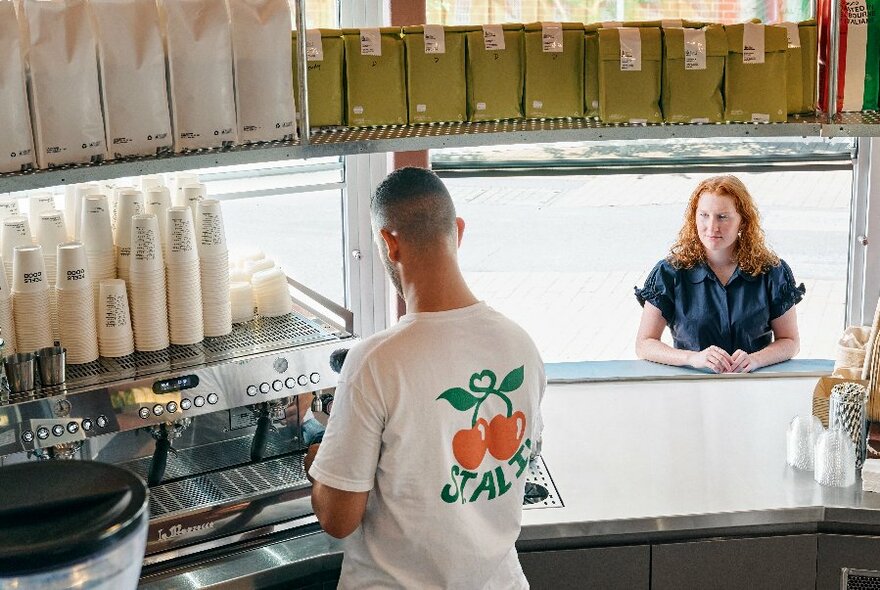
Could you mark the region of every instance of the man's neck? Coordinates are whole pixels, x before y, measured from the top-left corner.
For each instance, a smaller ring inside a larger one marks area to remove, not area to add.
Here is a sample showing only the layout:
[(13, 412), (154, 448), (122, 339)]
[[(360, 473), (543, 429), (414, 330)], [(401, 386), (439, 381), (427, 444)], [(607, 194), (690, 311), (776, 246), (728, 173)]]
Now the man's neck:
[(458, 270), (455, 269), (445, 273), (438, 273), (428, 277), (424, 277), (411, 281), (404, 281), (403, 288), (407, 311), (409, 313), (446, 311), (471, 306), (479, 301), (471, 291)]

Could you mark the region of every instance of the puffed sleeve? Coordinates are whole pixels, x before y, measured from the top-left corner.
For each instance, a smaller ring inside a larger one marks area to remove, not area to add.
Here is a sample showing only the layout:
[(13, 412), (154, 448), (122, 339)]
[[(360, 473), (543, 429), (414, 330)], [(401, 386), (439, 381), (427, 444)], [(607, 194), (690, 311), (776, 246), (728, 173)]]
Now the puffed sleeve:
[(801, 301), (806, 291), (804, 284), (796, 285), (792, 270), (784, 260), (780, 260), (780, 264), (768, 271), (770, 310), (770, 321), (780, 317), (792, 307)]
[(634, 287), (634, 293), (641, 307), (646, 301), (658, 308), (667, 323), (672, 323), (675, 315), (674, 293), (675, 279), (675, 271), (666, 260), (660, 260), (649, 274), (643, 288)]

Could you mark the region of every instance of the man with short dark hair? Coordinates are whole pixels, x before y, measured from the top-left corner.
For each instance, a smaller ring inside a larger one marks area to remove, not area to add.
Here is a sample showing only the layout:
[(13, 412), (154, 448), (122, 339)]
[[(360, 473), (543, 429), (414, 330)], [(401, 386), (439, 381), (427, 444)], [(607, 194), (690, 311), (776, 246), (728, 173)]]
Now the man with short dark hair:
[(346, 540), (340, 588), (438, 588), (511, 589), (528, 588), (514, 546), (521, 524), (521, 505), (528, 462), (542, 427), (539, 405), (545, 386), (544, 366), (533, 342), (521, 328), (476, 298), (467, 286), (458, 264), (457, 253), (464, 229), (447, 189), (434, 173), (420, 168), (404, 168), (389, 175), (378, 187), (371, 203), (372, 230), (389, 276), (408, 308), (398, 323), (352, 347), (340, 375), (332, 414), (320, 448), (313, 445), (305, 463), (313, 483), (312, 504), (318, 519), (329, 534)]

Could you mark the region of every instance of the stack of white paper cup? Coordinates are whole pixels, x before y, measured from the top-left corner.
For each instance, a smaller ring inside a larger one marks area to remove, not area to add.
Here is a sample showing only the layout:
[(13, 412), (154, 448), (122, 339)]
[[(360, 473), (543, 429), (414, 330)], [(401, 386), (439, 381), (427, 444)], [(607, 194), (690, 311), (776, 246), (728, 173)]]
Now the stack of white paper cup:
[(13, 252), (15, 247), (20, 246), (32, 245), (33, 241), (30, 226), (27, 218), (19, 215), (13, 215), (3, 219), (2, 235), (0, 235), (0, 243), (2, 243), (2, 257), (4, 261), (4, 269), (8, 284), (12, 284), (13, 260)]
[(53, 194), (40, 192), (41, 193), (33, 193), (28, 196), (29, 207), (28, 212), (29, 223), (35, 239), (39, 240), (40, 220), (40, 213), (55, 211), (55, 199)]
[(196, 218), (198, 212), (197, 207), (197, 203), (207, 198), (206, 186), (204, 184), (196, 182), (185, 184), (182, 189), (182, 201), (181, 205), (185, 206), (189, 206), (192, 211), (194, 219)]
[(161, 186), (147, 190), (145, 196), (145, 213), (156, 215), (158, 220), (160, 236), (160, 243), (163, 250), (163, 259), (167, 261), (167, 214), (168, 209), (172, 207), (170, 192), (168, 188)]
[(174, 206), (183, 206), (186, 202), (183, 195), (183, 186), (190, 184), (196, 184), (200, 182), (197, 174), (188, 172), (176, 172), (173, 177), (172, 204)]
[(99, 282), (99, 299), (98, 303), (99, 313), (97, 324), (100, 356), (113, 358), (126, 356), (134, 353), (134, 340), (125, 281), (118, 279), (106, 279)]
[[(83, 244), (85, 248), (88, 260), (88, 266), (97, 305), (99, 296), (98, 289), (101, 280), (116, 278), (116, 258), (107, 199), (105, 195), (94, 195), (86, 197), (83, 203), (80, 226)], [(99, 305), (95, 312), (101, 311)]]
[(4, 198), (0, 200), (0, 220), (3, 220), (11, 216), (16, 216), (20, 215), (18, 200), (13, 198)]
[(101, 194), (101, 186), (97, 183), (85, 183), (74, 186), (72, 200), (66, 191), (65, 198), (65, 215), (66, 225), (70, 234), (71, 239), (79, 240), (81, 236), (82, 205), (85, 197), (95, 195)]
[(232, 282), (230, 285), (230, 291), (231, 315), (233, 323), (242, 323), (247, 322), (253, 319), (255, 312), (255, 307), (253, 287), (250, 282)]
[(46, 276), (42, 248), (38, 245), (15, 246), (13, 253), (13, 282), (12, 287), (13, 313), (18, 352), (33, 352), (53, 345), (50, 320), (49, 286)]
[(223, 336), (232, 332), (232, 320), (230, 302), (230, 282), (229, 257), (221, 208), (218, 200), (202, 200), (197, 202), (197, 213), (195, 226), (200, 265), (204, 327), (204, 335), (211, 337)]
[(265, 317), (275, 317), (287, 314), (292, 311), (292, 301), (288, 287), (286, 276), (279, 267), (266, 270), (261, 270), (253, 275), (252, 282), (258, 315)]
[(113, 189), (112, 193), (112, 197), (109, 197), (109, 201), (111, 214), (111, 226), (115, 240), (119, 226), (118, 221), (120, 213), (120, 199), (126, 194), (125, 200), (130, 201), (141, 202), (141, 207), (139, 213), (143, 213), (143, 193), (134, 187), (128, 186), (121, 186)]
[(152, 351), (163, 350), (169, 346), (169, 333), (165, 268), (160, 240), (159, 224), (155, 214), (140, 214), (132, 217), (131, 224), (131, 248), (129, 289), (135, 348), (139, 351)]
[(140, 188), (142, 192), (146, 194), (150, 189), (161, 187), (165, 187), (165, 183), (163, 177), (160, 175), (146, 175), (140, 177)]
[(12, 295), (7, 281), (5, 272), (0, 272), (0, 337), (2, 337), (5, 343), (4, 354), (14, 354), (17, 350), (17, 343), (12, 303)]
[(124, 189), (118, 193), (116, 212), (117, 224), (115, 239), (117, 258), (117, 273), (118, 277), (128, 281), (131, 250), (131, 217), (144, 213), (144, 198), (142, 192), (131, 189)]
[(37, 241), (43, 250), (44, 261), (50, 294), (50, 324), (52, 329), (53, 339), (57, 340), (60, 336), (59, 328), (57, 300), (55, 287), (57, 274), (57, 245), (67, 242), (67, 233), (62, 212), (50, 211), (40, 213), (35, 230), (38, 236)]
[(66, 362), (73, 364), (82, 364), (95, 361), (99, 356), (99, 349), (96, 324), (94, 294), (88, 270), (86, 250), (81, 242), (68, 242), (57, 246), (58, 274), (55, 285), (58, 305), (62, 311), (59, 318), (59, 338), (61, 345), (67, 349)]
[(167, 246), (168, 258), (166, 262), (170, 343), (178, 345), (188, 345), (203, 341), (204, 332), (200, 278), (200, 266), (192, 214), (190, 207), (173, 207), (167, 211), (168, 224)]

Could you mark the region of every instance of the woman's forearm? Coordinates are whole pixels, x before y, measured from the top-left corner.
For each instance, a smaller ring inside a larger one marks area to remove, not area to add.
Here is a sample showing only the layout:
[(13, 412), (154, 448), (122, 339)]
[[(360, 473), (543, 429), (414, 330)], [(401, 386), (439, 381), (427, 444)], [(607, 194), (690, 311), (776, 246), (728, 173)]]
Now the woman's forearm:
[(677, 349), (670, 346), (658, 339), (647, 338), (636, 341), (636, 353), (639, 358), (650, 361), (673, 366), (690, 366), (690, 358), (692, 351)]
[(799, 351), (799, 341), (791, 338), (779, 338), (763, 349), (751, 354), (752, 360), (756, 362), (758, 367), (762, 367), (771, 365), (788, 360), (795, 356)]

